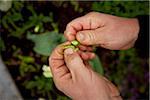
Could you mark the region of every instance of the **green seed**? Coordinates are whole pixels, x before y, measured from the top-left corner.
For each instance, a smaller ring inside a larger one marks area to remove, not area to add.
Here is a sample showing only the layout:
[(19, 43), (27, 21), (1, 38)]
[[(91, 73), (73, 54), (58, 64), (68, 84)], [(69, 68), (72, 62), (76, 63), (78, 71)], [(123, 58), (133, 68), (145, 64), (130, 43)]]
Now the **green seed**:
[(71, 45), (66, 45), (68, 46), (64, 46), (65, 49), (70, 48), (75, 49), (75, 46)]
[(64, 46), (64, 49), (71, 48), (75, 51), (78, 51), (80, 49), (76, 47), (80, 44), (79, 43), (77, 40), (73, 40), (71, 43), (71, 45), (68, 45)]
[(77, 40), (73, 40), (71, 43), (72, 45), (77, 46), (79, 45), (79, 42)]

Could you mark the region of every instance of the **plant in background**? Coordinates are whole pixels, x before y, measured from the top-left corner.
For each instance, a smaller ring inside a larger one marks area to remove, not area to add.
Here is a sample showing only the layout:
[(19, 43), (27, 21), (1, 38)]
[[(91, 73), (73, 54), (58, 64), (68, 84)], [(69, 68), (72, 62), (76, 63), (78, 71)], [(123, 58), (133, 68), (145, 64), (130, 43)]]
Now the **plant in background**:
[(40, 34), (34, 34), (30, 32), (28, 32), (27, 37), (27, 39), (31, 40), (35, 45), (34, 44), (33, 50), (37, 53), (45, 56), (49, 56), (54, 48), (59, 44), (64, 42), (65, 40), (62, 34), (57, 33), (59, 32), (52, 31), (51, 32), (47, 32)]
[[(43, 24), (44, 25), (46, 23), (51, 23), (51, 24), (55, 31), (57, 31), (56, 25), (57, 27), (56, 23), (53, 22), (53, 17), (52, 13), (49, 13), (49, 16), (45, 16), (41, 13), (38, 15), (34, 9), (33, 6), (29, 5), (28, 4), (25, 8), (23, 4), (24, 3), (17, 2), (13, 2), (13, 6), (10, 10), (10, 11), (7, 12), (2, 18), (2, 25), (3, 25), (5, 29), (7, 29), (10, 34), (8, 35), (13, 36), (14, 36), (18, 38), (20, 38), (27, 32), (25, 31), (29, 31), (29, 29), (35, 27), (35, 32), (43, 32), (44, 30)], [(31, 14), (27, 15), (24, 15), (28, 17), (29, 18), (25, 18), (23, 14), (22, 9), (26, 10)], [(22, 24), (16, 24), (18, 23), (24, 23)], [(8, 27), (11, 26), (13, 27)]]
[(43, 65), (42, 69), (43, 71), (43, 75), (47, 78), (52, 78), (52, 73), (50, 67), (46, 65)]
[[(12, 43), (7, 43), (7, 39), (3, 40), (0, 36), (0, 52), (4, 52), (8, 54), (9, 59), (5, 60), (6, 65), (11, 66), (13, 65), (18, 66), (19, 72), (21, 79), (20, 83), (22, 84), (25, 91), (28, 90), (31, 92), (32, 97), (43, 98), (47, 98), (51, 100), (66, 100), (70, 99), (57, 91), (53, 83), (53, 79), (44, 77), (43, 74), (47, 76), (51, 76), (49, 72), (48, 66), (44, 68), (44, 66), (49, 64), (47, 60), (53, 49), (58, 45), (66, 41), (62, 34), (60, 34), (60, 30), (58, 27), (60, 23), (54, 22), (54, 18), (57, 17), (64, 21), (64, 16), (57, 16), (57, 14), (52, 12), (48, 10), (47, 15), (42, 12), (38, 12), (32, 4), (33, 3), (23, 1), (19, 2), (14, 0), (12, 3), (12, 7), (4, 14), (0, 20), (1, 25), (4, 30), (4, 38), (6, 35), (8, 39), (12, 38), (17, 41), (18, 40), (25, 39), (25, 41), (32, 41), (33, 46), (25, 46), (22, 48), (16, 44), (10, 45)], [(137, 95), (137, 93), (142, 93), (146, 92), (146, 86), (143, 85), (143, 75), (147, 74), (145, 73), (141, 66), (141, 58), (137, 57), (134, 48), (126, 51), (111, 51), (113, 56), (117, 57), (112, 63), (108, 63), (109, 65), (108, 72), (104, 73), (102, 65), (99, 58), (96, 54), (96, 57), (92, 60), (90, 62), (94, 70), (101, 74), (108, 74), (110, 80), (116, 83), (120, 89), (123, 96), (129, 98), (133, 95)], [(89, 7), (90, 10), (97, 11), (112, 14), (119, 16), (130, 17), (134, 17), (138, 15), (147, 14), (149, 13), (148, 8), (148, 2), (130, 1), (124, 1), (126, 2), (118, 1), (107, 1), (105, 2), (91, 2), (91, 8)], [(61, 5), (65, 6), (64, 8), (68, 10), (69, 4), (73, 7), (74, 11), (71, 13), (77, 13), (86, 11), (86, 9), (81, 8), (80, 5), (82, 2), (71, 1), (66, 5), (66, 1), (61, 1), (60, 3), (52, 2), (54, 4), (61, 7)], [(74, 49), (78, 47), (78, 41), (73, 41), (71, 45), (64, 47), (66, 48), (70, 47)], [(130, 91), (131, 86), (134, 88)], [(24, 42), (20, 44), (25, 45)], [(46, 74), (41, 71), (44, 70)], [(27, 51), (31, 51), (28, 54)], [(137, 77), (141, 79), (137, 80)], [(132, 92), (133, 90), (137, 92)], [(72, 18), (75, 16), (71, 16)], [(44, 26), (48, 25), (48, 27)], [(43, 65), (43, 69), (41, 65)], [(9, 54), (12, 53), (12, 55)], [(31, 44), (26, 44), (29, 45)], [(108, 62), (103, 62), (106, 63)]]
[(125, 2), (119, 1), (107, 1), (103, 2), (93, 2), (92, 5), (91, 9), (95, 11), (106, 13), (119, 16), (128, 17), (134, 17), (138, 15), (141, 15), (148, 14), (149, 10), (150, 9), (146, 9), (149, 7), (148, 2), (147, 4), (145, 0), (145, 2), (133, 1), (123, 1)]
[(70, 1), (71, 5), (75, 6), (74, 7), (74, 10), (80, 13), (84, 12), (83, 11), (83, 9), (79, 6), (79, 2), (77, 1), (70, 0), (72, 1)]

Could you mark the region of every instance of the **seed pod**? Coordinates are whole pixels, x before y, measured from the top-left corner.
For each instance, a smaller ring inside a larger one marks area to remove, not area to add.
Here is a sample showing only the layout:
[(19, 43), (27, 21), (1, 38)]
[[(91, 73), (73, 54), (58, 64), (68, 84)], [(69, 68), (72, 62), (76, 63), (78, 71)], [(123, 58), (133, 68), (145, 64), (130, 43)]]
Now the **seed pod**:
[(75, 49), (75, 46), (71, 45), (67, 45), (63, 47), (66, 49), (69, 48)]
[(66, 49), (69, 48), (72, 48), (75, 52), (79, 50), (79, 48), (77, 47), (79, 44), (80, 43), (76, 40), (73, 40), (71, 43), (71, 45), (67, 45), (63, 47)]
[(75, 52), (79, 50), (79, 48), (75, 48), (74, 50)]
[(77, 46), (79, 45), (79, 42), (77, 40), (73, 40), (71, 43), (72, 45)]

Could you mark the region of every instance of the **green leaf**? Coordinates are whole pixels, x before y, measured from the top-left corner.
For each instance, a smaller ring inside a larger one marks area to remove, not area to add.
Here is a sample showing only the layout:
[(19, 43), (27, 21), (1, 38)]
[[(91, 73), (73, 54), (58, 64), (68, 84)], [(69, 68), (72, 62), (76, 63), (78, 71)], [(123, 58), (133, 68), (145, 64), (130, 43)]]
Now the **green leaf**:
[(35, 59), (33, 57), (29, 56), (24, 56), (18, 55), (18, 58), (24, 62), (27, 63), (34, 63), (35, 61)]
[(28, 89), (31, 89), (35, 87), (35, 82), (33, 81), (29, 81), (26, 85), (27, 90)]
[(14, 13), (11, 17), (10, 15), (10, 19), (14, 21), (17, 21), (22, 20), (22, 16), (21, 13)]
[(91, 65), (94, 71), (95, 71), (102, 75), (104, 74), (103, 67), (98, 56), (96, 54), (96, 57), (89, 62)]
[(35, 44), (34, 48), (32, 49), (37, 53), (38, 53), (42, 55), (49, 56), (53, 49), (59, 44), (61, 43), (59, 42), (62, 37), (61, 36), (63, 35), (61, 35), (56, 32), (52, 31), (53, 32), (48, 32), (41, 34), (34, 34), (28, 33), (27, 35), (27, 39), (28, 39), (34, 42)]

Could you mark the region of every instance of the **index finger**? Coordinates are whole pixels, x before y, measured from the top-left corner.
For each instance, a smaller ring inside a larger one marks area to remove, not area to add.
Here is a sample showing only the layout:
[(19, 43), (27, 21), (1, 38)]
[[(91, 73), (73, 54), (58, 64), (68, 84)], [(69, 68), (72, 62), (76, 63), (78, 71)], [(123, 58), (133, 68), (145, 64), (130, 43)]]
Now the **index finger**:
[(64, 64), (63, 56), (63, 52), (65, 48), (64, 47), (65, 45), (69, 45), (70, 43), (71, 42), (66, 42), (56, 47), (49, 58), (49, 64), (52, 70), (52, 73), (56, 70), (62, 65)]
[(84, 16), (77, 18), (73, 20), (69, 23), (67, 24), (66, 29), (64, 33), (65, 37), (70, 41), (75, 39), (75, 36), (77, 32), (83, 30), (90, 29), (90, 20), (86, 20), (88, 19)]

